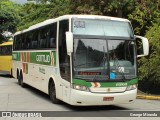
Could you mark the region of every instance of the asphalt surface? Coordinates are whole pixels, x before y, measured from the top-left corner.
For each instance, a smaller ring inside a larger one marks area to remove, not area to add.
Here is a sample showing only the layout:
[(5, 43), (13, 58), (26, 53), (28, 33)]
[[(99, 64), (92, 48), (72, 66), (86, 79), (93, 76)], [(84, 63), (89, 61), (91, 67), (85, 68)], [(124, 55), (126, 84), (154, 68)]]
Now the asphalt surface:
[[(48, 96), (48, 95), (45, 94), (29, 86), (27, 88), (23, 88), (19, 86), (16, 79), (1, 75), (0, 78), (0, 111), (63, 111), (84, 112), (96, 112), (100, 113), (105, 112), (107, 113), (112, 112), (112, 113), (120, 110), (125, 111), (160, 111), (160, 104), (159, 97), (156, 96), (152, 97), (152, 100), (145, 100), (147, 99), (151, 99), (147, 96), (137, 96), (137, 98), (141, 98), (142, 99), (137, 99), (134, 103), (130, 104), (126, 104), (111, 106), (103, 106), (83, 107), (74, 107), (62, 102), (60, 105), (52, 104)], [(62, 117), (66, 115), (63, 115), (63, 113), (61, 118), (59, 115), (58, 119), (63, 120), (67, 120), (67, 119), (71, 120), (75, 120), (86, 119), (85, 117), (80, 117), (82, 116), (76, 117)], [(93, 117), (89, 116), (91, 117), (87, 117), (87, 120), (100, 120), (104, 119), (106, 120), (106, 117)], [(22, 118), (4, 118), (0, 117), (0, 120), (3, 120), (18, 119), (22, 120)], [(115, 119), (113, 120), (120, 119), (125, 119), (122, 117), (109, 117), (109, 119)], [(57, 117), (48, 117), (44, 119), (57, 119)], [(45, 118), (29, 118), (29, 120), (35, 119), (40, 120)], [(153, 119), (147, 117), (146, 119), (151, 120)], [(145, 119), (141, 116), (141, 120)], [(157, 116), (154, 120), (158, 120)], [(132, 117), (129, 117), (130, 120), (132, 120)], [(127, 119), (127, 117), (124, 118)]]

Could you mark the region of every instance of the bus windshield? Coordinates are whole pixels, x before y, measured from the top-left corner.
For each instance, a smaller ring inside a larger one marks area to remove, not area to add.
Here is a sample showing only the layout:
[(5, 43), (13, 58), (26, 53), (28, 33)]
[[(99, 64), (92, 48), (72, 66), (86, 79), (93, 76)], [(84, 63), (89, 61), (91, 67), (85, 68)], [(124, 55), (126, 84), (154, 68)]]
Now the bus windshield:
[(132, 28), (129, 22), (121, 21), (110, 20), (94, 19), (76, 19), (76, 18), (72, 20), (73, 24), (73, 34), (80, 35), (89, 35), (104, 36), (121, 37), (132, 38), (134, 37), (133, 33)]
[(123, 40), (107, 40), (99, 38), (94, 39), (92, 38), (81, 38), (83, 39), (78, 38), (74, 38), (74, 47), (73, 60), (74, 78), (85, 79), (83, 80), (94, 81), (121, 80), (132, 79), (136, 77), (136, 67), (135, 50), (135, 46), (133, 41)]

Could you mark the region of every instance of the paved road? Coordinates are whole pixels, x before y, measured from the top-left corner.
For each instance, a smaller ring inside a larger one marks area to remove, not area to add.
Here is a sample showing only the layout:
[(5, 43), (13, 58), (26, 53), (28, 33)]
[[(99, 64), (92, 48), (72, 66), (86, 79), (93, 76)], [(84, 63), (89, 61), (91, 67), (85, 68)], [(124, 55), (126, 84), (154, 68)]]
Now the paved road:
[[(134, 103), (130, 104), (124, 104), (112, 106), (106, 106), (86, 107), (74, 107), (69, 105), (65, 103), (63, 103), (59, 105), (53, 104), (51, 103), (49, 98), (48, 95), (45, 94), (31, 87), (23, 88), (20, 86), (18, 84), (16, 79), (7, 77), (8, 76), (0, 76), (0, 111), (76, 111), (80, 112), (83, 111), (90, 112), (88, 111), (97, 112), (106, 112), (118, 110), (135, 111), (133, 110), (147, 111), (160, 111), (160, 101), (150, 100), (143, 100), (137, 99)], [(96, 120), (103, 119), (105, 118), (94, 118)], [(0, 120), (6, 120), (6, 118), (0, 118)], [(91, 119), (93, 118), (87, 118), (87, 120)], [(72, 120), (76, 119), (72, 117)], [(65, 120), (65, 118), (61, 118), (62, 120), (64, 119)], [(109, 118), (112, 119), (113, 119), (113, 117)], [(120, 119), (122, 118), (117, 118)]]

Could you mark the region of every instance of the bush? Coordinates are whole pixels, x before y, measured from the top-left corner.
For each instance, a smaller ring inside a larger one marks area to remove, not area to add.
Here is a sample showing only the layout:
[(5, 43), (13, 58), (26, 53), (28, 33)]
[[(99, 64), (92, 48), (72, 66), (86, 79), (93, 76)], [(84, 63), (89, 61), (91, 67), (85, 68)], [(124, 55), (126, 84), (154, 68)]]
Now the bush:
[(149, 56), (141, 58), (142, 59), (138, 60), (140, 66), (139, 71), (140, 80), (144, 80), (153, 81), (153, 83), (160, 84), (160, 26), (159, 28), (160, 24), (160, 19), (158, 19), (156, 24), (152, 24), (154, 25), (151, 27), (149, 27), (149, 29), (146, 34), (147, 39), (148, 37), (150, 48), (150, 52)]

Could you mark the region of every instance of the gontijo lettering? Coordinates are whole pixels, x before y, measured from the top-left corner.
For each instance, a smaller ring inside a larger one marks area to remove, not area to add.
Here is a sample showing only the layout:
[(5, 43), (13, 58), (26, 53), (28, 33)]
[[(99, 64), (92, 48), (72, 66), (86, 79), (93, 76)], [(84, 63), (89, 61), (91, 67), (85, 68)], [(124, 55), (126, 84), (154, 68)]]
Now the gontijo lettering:
[(50, 55), (37, 55), (36, 57), (36, 61), (39, 62), (43, 62), (50, 63)]

